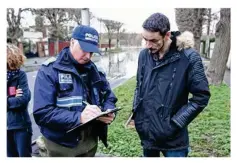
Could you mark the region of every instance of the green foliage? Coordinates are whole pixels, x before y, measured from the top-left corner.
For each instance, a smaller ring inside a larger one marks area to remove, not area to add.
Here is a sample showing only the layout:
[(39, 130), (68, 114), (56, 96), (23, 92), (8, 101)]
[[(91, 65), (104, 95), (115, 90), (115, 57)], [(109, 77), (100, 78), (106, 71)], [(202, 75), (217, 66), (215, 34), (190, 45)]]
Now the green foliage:
[(211, 97), (208, 105), (202, 113), (189, 125), (190, 139), (190, 145), (193, 150), (190, 154), (190, 156), (206, 157), (208, 156), (221, 157), (226, 156), (224, 157), (230, 156), (230, 88), (224, 84), (220, 86), (210, 86), (211, 93)]
[(133, 99), (133, 96), (135, 85), (134, 79), (127, 81), (124, 85), (123, 85), (119, 87), (114, 90), (115, 93), (118, 98), (117, 106), (118, 106), (124, 109), (118, 113), (114, 122), (109, 126), (108, 141), (109, 147), (106, 149), (100, 142), (98, 152), (100, 153), (104, 153), (109, 154), (115, 156), (134, 156), (134, 157), (143, 155), (142, 154), (142, 149), (140, 144), (140, 140), (135, 130), (136, 129), (125, 129), (124, 125), (128, 118), (131, 112)]
[[(230, 157), (230, 88), (225, 85), (218, 86), (210, 86), (211, 96), (208, 107), (189, 125), (190, 141), (191, 151), (189, 156), (194, 157)], [(135, 86), (135, 78), (132, 78), (127, 82), (123, 85), (115, 89), (114, 91), (119, 100), (118, 101), (117, 105), (124, 109), (118, 113), (115, 120), (109, 127), (108, 137), (108, 141), (109, 147), (106, 149), (100, 141), (98, 151), (100, 153), (105, 153), (113, 156), (134, 157), (138, 157), (142, 155), (142, 148), (140, 144), (140, 140), (137, 134), (135, 129), (125, 129), (124, 125), (128, 118), (131, 112), (132, 107), (133, 97)]]

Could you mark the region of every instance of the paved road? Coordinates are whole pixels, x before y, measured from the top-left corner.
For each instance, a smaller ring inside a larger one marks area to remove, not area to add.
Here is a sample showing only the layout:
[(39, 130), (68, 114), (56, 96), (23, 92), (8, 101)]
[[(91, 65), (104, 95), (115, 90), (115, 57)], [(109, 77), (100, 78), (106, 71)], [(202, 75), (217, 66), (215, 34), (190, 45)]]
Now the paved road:
[(27, 76), (29, 87), (31, 91), (31, 101), (29, 103), (28, 110), (31, 115), (33, 106), (34, 90), (34, 86), (35, 80), (37, 73), (37, 71), (35, 71), (26, 73), (27, 75)]

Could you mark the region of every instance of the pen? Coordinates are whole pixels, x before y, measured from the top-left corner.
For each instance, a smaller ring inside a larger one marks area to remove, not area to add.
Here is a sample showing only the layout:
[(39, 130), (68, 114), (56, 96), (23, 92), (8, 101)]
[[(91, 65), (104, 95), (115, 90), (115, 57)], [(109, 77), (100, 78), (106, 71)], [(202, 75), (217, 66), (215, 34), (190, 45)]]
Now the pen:
[[(89, 105), (91, 105), (86, 101), (82, 101), (86, 106)], [(96, 106), (101, 110), (102, 110), (100, 106)]]
[(81, 101), (86, 105), (91, 105), (86, 101)]

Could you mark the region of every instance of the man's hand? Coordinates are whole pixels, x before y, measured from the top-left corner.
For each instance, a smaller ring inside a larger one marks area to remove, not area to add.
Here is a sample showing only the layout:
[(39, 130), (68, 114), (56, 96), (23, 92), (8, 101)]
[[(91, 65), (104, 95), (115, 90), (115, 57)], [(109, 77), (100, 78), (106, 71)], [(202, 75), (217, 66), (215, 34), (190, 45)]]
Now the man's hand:
[[(104, 123), (109, 124), (114, 120), (115, 116), (115, 114), (113, 113), (109, 113), (108, 116), (103, 116), (98, 118), (98, 120), (104, 122)], [(106, 110), (109, 111), (113, 109), (111, 109)]]
[(101, 111), (99, 107), (95, 105), (87, 105), (86, 107), (81, 114), (80, 121), (82, 124), (87, 122), (89, 121), (100, 114), (101, 114)]

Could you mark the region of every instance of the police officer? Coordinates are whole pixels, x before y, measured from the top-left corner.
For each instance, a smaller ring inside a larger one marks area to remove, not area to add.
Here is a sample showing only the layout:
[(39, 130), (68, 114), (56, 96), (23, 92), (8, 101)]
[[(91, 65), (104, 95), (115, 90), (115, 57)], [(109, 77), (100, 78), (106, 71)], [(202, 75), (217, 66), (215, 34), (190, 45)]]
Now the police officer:
[[(109, 114), (109, 116), (101, 117), (97, 120), (82, 126), (71, 132), (67, 132), (67, 131), (87, 122), (98, 115), (103, 111), (110, 109), (114, 109), (117, 99), (111, 89), (104, 73), (98, 70), (94, 63), (90, 60), (93, 53), (99, 53), (98, 44), (99, 37), (98, 33), (95, 29), (88, 26), (79, 25), (74, 29), (70, 43), (70, 47), (65, 48), (55, 57), (48, 60), (43, 64), (38, 72), (35, 83), (34, 96), (34, 102), (33, 113), (35, 121), (40, 127), (43, 142), (45, 146), (45, 156), (61, 156), (63, 157), (86, 156), (90, 157), (95, 155), (99, 138), (107, 147), (107, 125), (111, 123), (115, 117), (114, 114)], [(91, 105), (87, 105), (82, 101), (85, 101)]]

